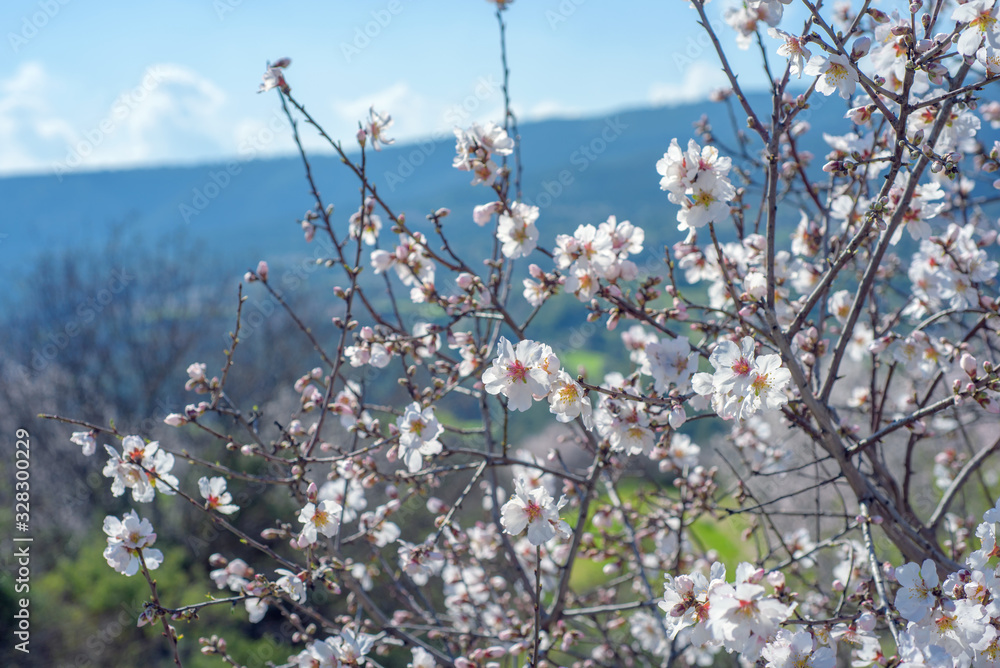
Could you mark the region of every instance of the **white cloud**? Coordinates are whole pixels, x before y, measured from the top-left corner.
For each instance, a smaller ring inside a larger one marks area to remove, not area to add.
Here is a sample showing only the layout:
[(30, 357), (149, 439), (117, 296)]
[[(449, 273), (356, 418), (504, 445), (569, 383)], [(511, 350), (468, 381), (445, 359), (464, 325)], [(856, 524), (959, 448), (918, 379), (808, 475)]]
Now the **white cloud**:
[(46, 97), (53, 84), (41, 63), (27, 62), (20, 65), (11, 77), (0, 81), (0, 142), (4, 147), (4, 151), (0, 152), (0, 174), (31, 170), (37, 171), (45, 168), (46, 164), (39, 154), (45, 152), (53, 156), (60, 146), (73, 137), (73, 131), (69, 123), (57, 117)]
[[(0, 80), (0, 142), (6, 147), (0, 156), (0, 173), (43, 172), (65, 174), (80, 170), (217, 159), (221, 153), (236, 153), (231, 137), (232, 119), (226, 115), (227, 98), (222, 89), (209, 80), (188, 69), (169, 63), (151, 65), (134, 84), (120, 91), (107, 106), (92, 100), (78, 100), (73, 108), (57, 106), (61, 85), (51, 79), (42, 64), (30, 62), (21, 65), (11, 78)], [(83, 123), (75, 116), (81, 108), (102, 110)]]
[(555, 100), (542, 100), (521, 113), (519, 120), (541, 120), (555, 118), (566, 119), (579, 118), (581, 114), (577, 110), (563, 104)]
[(649, 88), (648, 98), (653, 105), (673, 105), (705, 99), (712, 90), (728, 85), (727, 79), (717, 64), (701, 61), (693, 61), (685, 71), (683, 81), (679, 83), (667, 83), (661, 82), (653, 83)]

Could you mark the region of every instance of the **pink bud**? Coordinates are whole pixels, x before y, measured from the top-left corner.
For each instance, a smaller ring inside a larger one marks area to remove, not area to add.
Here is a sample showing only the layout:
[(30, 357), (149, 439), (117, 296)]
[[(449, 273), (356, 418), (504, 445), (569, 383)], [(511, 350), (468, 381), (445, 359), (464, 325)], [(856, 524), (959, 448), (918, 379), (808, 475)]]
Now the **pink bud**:
[(977, 362), (975, 358), (967, 352), (964, 352), (960, 360), (960, 367), (968, 374), (970, 378), (975, 378), (977, 374)]
[(856, 61), (868, 54), (871, 46), (871, 38), (867, 36), (864, 36), (857, 39), (852, 46), (851, 55), (851, 60)]
[(310, 482), (308, 486), (306, 494), (308, 499), (313, 502), (317, 499), (318, 490), (317, 486), (315, 482)]
[(256, 273), (261, 280), (265, 282), (268, 280), (268, 270), (269, 272), (267, 261), (261, 260), (257, 267)]
[(876, 354), (884, 352), (893, 339), (889, 336), (884, 336), (868, 345), (868, 349), (871, 353)]
[(437, 497), (430, 497), (426, 504), (427, 510), (433, 514), (439, 514), (445, 512), (448, 507), (446, 503)]
[(172, 413), (167, 416), (164, 420), (165, 423), (170, 426), (180, 426), (188, 423), (188, 419), (184, 416), (180, 414), (176, 413)]

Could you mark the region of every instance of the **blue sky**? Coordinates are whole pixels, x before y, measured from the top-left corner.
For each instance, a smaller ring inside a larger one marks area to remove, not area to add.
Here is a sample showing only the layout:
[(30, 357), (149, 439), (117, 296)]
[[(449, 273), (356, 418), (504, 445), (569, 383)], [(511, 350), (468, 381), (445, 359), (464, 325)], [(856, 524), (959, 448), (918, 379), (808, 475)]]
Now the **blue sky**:
[[(288, 154), (294, 149), (287, 131), (280, 131), (277, 97), (255, 93), (266, 61), (288, 56), (294, 60), (287, 74), (294, 93), (336, 138), (349, 139), (370, 105), (392, 114), (395, 123), (389, 134), (402, 142), (449, 132), (456, 121), (499, 119), (502, 108), (498, 36), (491, 3), (484, 0), (331, 0), (327, 2), (264, 3), (247, 0), (177, 0), (167, 3), (66, 0), (6, 0), (0, 7), (3, 42), (0, 49), (0, 175), (57, 172), (225, 160), (253, 147), (256, 155)], [(724, 83), (713, 53), (699, 37), (695, 11), (680, 0), (517, 0), (506, 13), (513, 105), (522, 120), (595, 115), (617, 109), (697, 100)], [(743, 59), (756, 57), (733, 48), (732, 31), (720, 22), (725, 0), (707, 5), (732, 52)], [(740, 79), (751, 87), (764, 85), (759, 68), (746, 68)], [(309, 146), (320, 148), (320, 142), (307, 132)]]

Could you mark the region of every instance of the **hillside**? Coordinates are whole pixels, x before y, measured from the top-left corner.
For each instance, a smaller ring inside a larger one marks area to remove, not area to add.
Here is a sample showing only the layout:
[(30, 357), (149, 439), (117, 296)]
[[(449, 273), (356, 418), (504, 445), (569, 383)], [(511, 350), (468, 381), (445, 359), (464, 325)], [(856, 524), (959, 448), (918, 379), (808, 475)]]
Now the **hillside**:
[[(15, 277), (23, 274), (42, 255), (66, 249), (91, 253), (103, 248), (110, 235), (124, 233), (128, 240), (158, 249), (162, 244), (205, 247), (219, 271), (241, 271), (264, 256), (275, 261), (281, 255), (305, 250), (296, 221), (312, 203), (299, 158), (277, 158), (209, 165), (79, 173), (64, 176), (38, 175), (0, 179), (0, 198), (5, 205), (0, 258)], [(701, 103), (627, 111), (600, 118), (530, 122), (520, 128), (524, 166), (523, 198), (543, 209), (539, 224), (543, 240), (580, 223), (601, 221), (611, 214), (651, 227), (651, 241), (663, 242), (663, 234), (674, 232), (676, 208), (657, 187), (655, 164), (675, 136), (684, 144), (693, 134), (692, 122), (706, 113), (719, 140), (730, 145), (734, 134), (724, 105)], [(418, 143), (391, 147), (369, 156), (368, 167), (383, 196), (414, 223), (441, 206), (451, 207), (457, 236), (471, 221), (471, 207), (488, 200), (487, 190), (469, 187), (469, 176), (451, 168), (455, 140), (450, 135)], [(335, 158), (323, 154), (311, 160), (324, 200), (336, 204), (336, 218), (344, 222), (359, 204), (357, 183)], [(828, 126), (843, 114), (839, 101), (819, 100), (828, 103), (803, 113), (817, 127)], [(824, 146), (807, 146), (822, 156)]]

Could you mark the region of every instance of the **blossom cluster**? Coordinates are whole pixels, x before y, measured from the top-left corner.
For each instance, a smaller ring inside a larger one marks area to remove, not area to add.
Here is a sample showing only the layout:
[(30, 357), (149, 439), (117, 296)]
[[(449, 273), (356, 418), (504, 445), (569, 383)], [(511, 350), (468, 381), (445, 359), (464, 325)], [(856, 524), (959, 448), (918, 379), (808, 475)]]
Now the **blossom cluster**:
[[(693, 137), (673, 138), (655, 167), (681, 235), (624, 220), (584, 218), (570, 234), (539, 235), (540, 208), (522, 199), (513, 117), (457, 129), (454, 163), (492, 198), (471, 210), (479, 258), (466, 259), (447, 234), (452, 211), (441, 207), (416, 224), (391, 208), (372, 179), (366, 151), (390, 146), (391, 115), (371, 108), (357, 135), (361, 162), (333, 147), (361, 180), (361, 206), (338, 219), (319, 196), (301, 221), (307, 242), (328, 234), (332, 255), (318, 264), (342, 277), (320, 327), (292, 318), (319, 358), (289, 376), (282, 408), (237, 405), (227, 367), (214, 378), (203, 361), (189, 365), (184, 389), (207, 397), (164, 419), (186, 436), (224, 440), (225, 459), (201, 459), (131, 434), (107, 449), (111, 494), (142, 502), (173, 494), (237, 535), (246, 554), (210, 557), (212, 582), (255, 623), (281, 614), (296, 624), (296, 647), (287, 667), (376, 664), (375, 653), (407, 654), (414, 668), (499, 666), (505, 661), (541, 666), (710, 665), (725, 651), (747, 665), (831, 668), (848, 657), (854, 666), (990, 666), (1000, 664), (1000, 592), (995, 507), (976, 525), (977, 503), (996, 494), (990, 470), (1000, 385), (997, 369), (997, 218), (968, 164), (986, 173), (1000, 168), (1000, 141), (990, 147), (983, 129), (1000, 127), (1000, 104), (976, 99), (997, 71), (998, 9), (991, 0), (887, 12), (865, 4), (861, 13), (840, 2), (825, 17), (811, 5), (805, 34), (792, 28), (785, 0), (750, 0), (724, 12), (741, 48), (778, 41), (772, 105), (756, 111), (736, 78), (714, 97), (733, 111), (731, 139), (701, 120)], [(162, 563), (151, 525), (134, 512), (105, 520), (108, 565), (128, 576)], [(245, 483), (287, 491), (294, 514), (246, 529), (234, 526)], [(585, 311), (587, 352), (601, 351), (601, 369), (587, 361), (573, 374), (556, 338), (566, 325), (553, 302)], [(822, 172), (804, 143), (821, 95), (845, 99), (844, 131), (828, 126), (810, 147), (826, 151)], [(315, 121), (291, 95), (284, 59), (269, 67), (263, 83), (311, 123)], [(101, 431), (85, 423), (71, 440), (92, 455)], [(322, 587), (352, 614), (330, 618), (314, 593)], [(186, 477), (174, 469), (175, 454), (211, 473)], [(274, 291), (264, 259), (247, 279)], [(703, 2), (690, 3), (714, 37)], [(802, 93), (789, 87), (790, 76), (807, 83)]]

